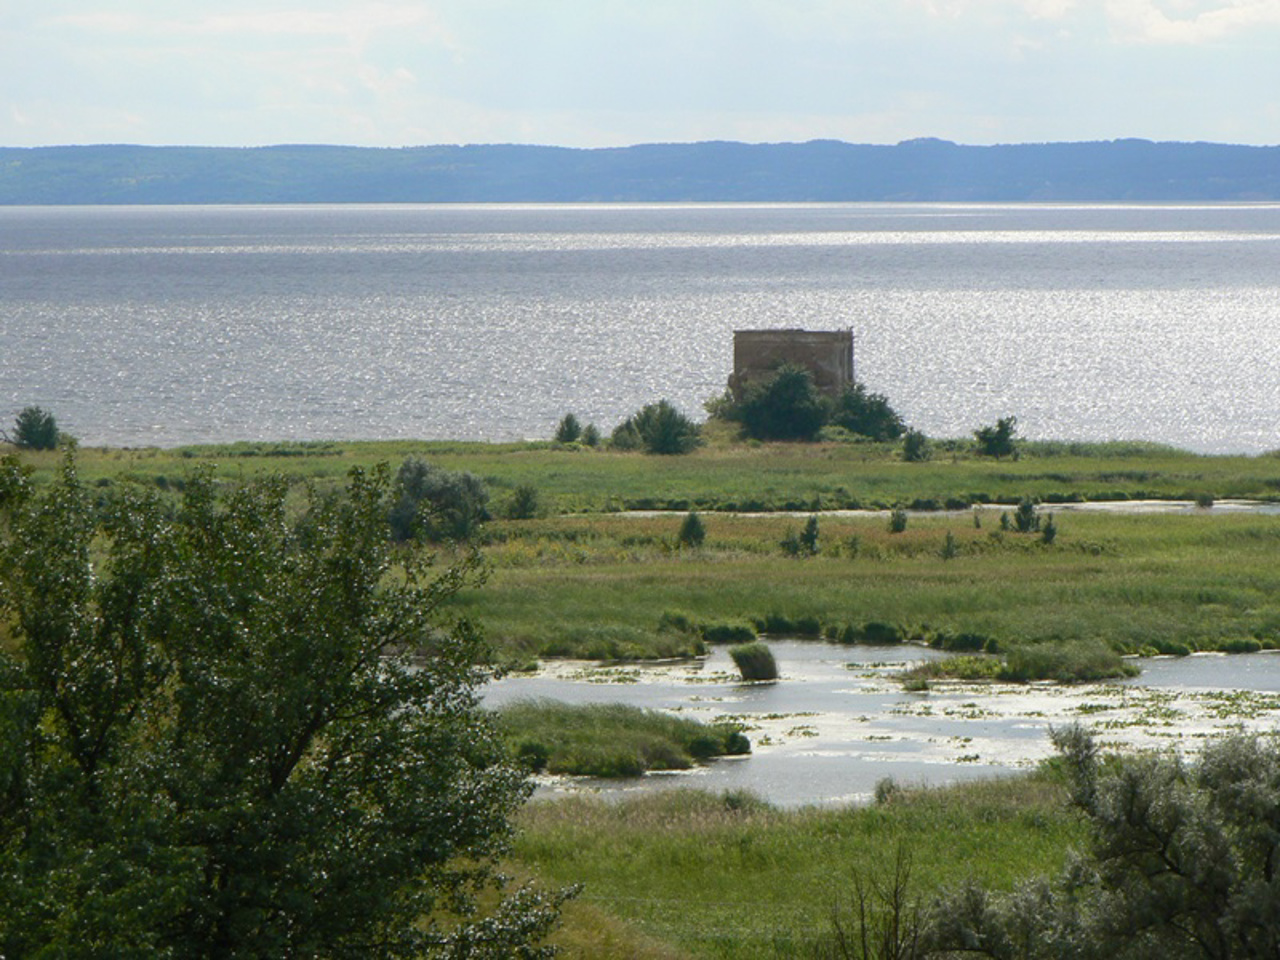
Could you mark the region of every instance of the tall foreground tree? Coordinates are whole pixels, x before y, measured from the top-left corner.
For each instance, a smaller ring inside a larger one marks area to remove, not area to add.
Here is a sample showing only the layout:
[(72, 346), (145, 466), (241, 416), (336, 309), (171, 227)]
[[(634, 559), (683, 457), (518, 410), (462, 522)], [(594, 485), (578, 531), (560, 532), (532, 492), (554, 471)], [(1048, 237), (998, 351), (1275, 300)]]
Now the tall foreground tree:
[(474, 576), (466, 566), (438, 572), (390, 546), (386, 526), (387, 471), (353, 472), (345, 496), (314, 500), (299, 519), (287, 512), (285, 483), (261, 480), (220, 498), (209, 474), (193, 477), (176, 509), (147, 493), (129, 491), (104, 511), (97, 509), (68, 457), (59, 480), (45, 493), (35, 492), (15, 459), (0, 468), (0, 956), (225, 957), (534, 957), (543, 952), (529, 945), (553, 922), (559, 899), (518, 890), (485, 919), (471, 913), (473, 895), (492, 880), (491, 862), (528, 787), (506, 763), (477, 706), (477, 687), (484, 679), (482, 642), (469, 624), (442, 622), (441, 604)]

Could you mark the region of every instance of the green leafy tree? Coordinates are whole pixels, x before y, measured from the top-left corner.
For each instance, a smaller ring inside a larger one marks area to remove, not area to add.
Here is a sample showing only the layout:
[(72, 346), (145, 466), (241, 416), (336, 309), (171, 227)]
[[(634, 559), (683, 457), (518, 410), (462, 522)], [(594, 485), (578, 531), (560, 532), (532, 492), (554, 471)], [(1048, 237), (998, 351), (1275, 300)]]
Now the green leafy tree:
[(530, 484), (520, 484), (514, 489), (511, 497), (507, 504), (506, 514), (509, 519), (532, 519), (538, 516), (540, 509), (539, 496), (536, 487)]
[(565, 415), (557, 426), (554, 436), (556, 442), (567, 444), (578, 441), (582, 433), (582, 427), (574, 414), (570, 412)]
[(626, 420), (615, 429), (612, 436), (613, 445), (620, 449), (642, 449), (652, 454), (673, 455), (688, 453), (700, 443), (700, 427), (664, 399), (654, 404), (647, 405)]
[(826, 422), (842, 427), (850, 432), (879, 441), (894, 440), (903, 435), (907, 429), (900, 416), (893, 410), (885, 396), (868, 392), (863, 384), (855, 383), (845, 389), (834, 402)]
[(924, 433), (915, 429), (908, 429), (904, 437), (903, 450), (903, 459), (908, 462), (925, 462), (931, 458), (931, 450), (928, 440)]
[(1041, 541), (1047, 545), (1051, 545), (1056, 539), (1058, 529), (1052, 513), (1050, 513), (1042, 527), (1041, 532)]
[(908, 524), (908, 515), (905, 509), (899, 508), (895, 508), (891, 511), (888, 526), (889, 532), (895, 534), (904, 532)]
[(946, 561), (955, 559), (959, 554), (959, 547), (952, 531), (948, 530), (944, 541), (944, 545), (941, 551), (941, 558)]
[(60, 434), (54, 415), (37, 406), (29, 406), (22, 409), (15, 419), (13, 436), (9, 438), (14, 445), (22, 449), (39, 450), (54, 450), (59, 442)]
[(583, 430), (580, 438), (583, 445), (594, 448), (598, 446), (601, 439), (600, 432), (594, 423), (588, 423)]
[(1040, 520), (1037, 509), (1036, 503), (1032, 498), (1024, 496), (1020, 501), (1013, 515), (1014, 528), (1020, 533), (1029, 533), (1038, 531), (1040, 527)]
[(697, 548), (701, 547), (705, 541), (706, 535), (705, 525), (696, 511), (690, 511), (684, 519), (677, 536), (677, 542), (681, 547)]
[(11, 957), (502, 957), (542, 955), (530, 944), (553, 922), (560, 897), (517, 890), (487, 916), (477, 915), (474, 894), (495, 882), (491, 868), (529, 786), (508, 763), (477, 702), (486, 649), (472, 626), (444, 621), (441, 607), (476, 574), (469, 565), (437, 572), (416, 554), (396, 568), (386, 526), (387, 470), (353, 471), (344, 496), (313, 500), (295, 518), (282, 480), (262, 480), (220, 497), (210, 473), (192, 476), (176, 509), (161, 502), (154, 491), (127, 490), (100, 516), (68, 457), (57, 483), (37, 494), (12, 459), (0, 468), (0, 601), (17, 647), (0, 653), (0, 955)]
[(978, 429), (974, 433), (979, 453), (986, 456), (992, 456), (998, 459), (1003, 456), (1013, 456), (1016, 452), (1016, 417), (1000, 418), (994, 426), (986, 426)]
[(481, 479), (470, 472), (445, 470), (418, 457), (408, 457), (397, 471), (389, 515), (392, 534), (398, 540), (407, 540), (419, 536), (434, 542), (449, 540), (464, 541), (470, 539), (490, 516), (488, 509), (489, 490)]
[(804, 528), (799, 537), (800, 544), (804, 552), (812, 556), (819, 552), (819, 518), (815, 514), (808, 517)]
[(726, 418), (740, 422), (745, 435), (759, 440), (812, 440), (827, 421), (828, 408), (808, 368), (784, 363), (768, 378), (747, 384), (739, 401), (726, 404), (722, 412)]

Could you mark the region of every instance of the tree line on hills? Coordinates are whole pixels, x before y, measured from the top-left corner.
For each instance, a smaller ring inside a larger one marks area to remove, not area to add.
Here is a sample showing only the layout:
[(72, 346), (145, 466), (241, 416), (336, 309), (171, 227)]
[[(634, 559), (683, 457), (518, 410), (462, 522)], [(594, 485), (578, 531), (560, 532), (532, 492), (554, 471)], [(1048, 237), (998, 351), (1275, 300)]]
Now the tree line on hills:
[(926, 138), (889, 145), (855, 144), (829, 140), (794, 143), (754, 144), (721, 141), (588, 149), (525, 145), (436, 145), (392, 149), (318, 145), (287, 145), (247, 148), (110, 145), (0, 148), (0, 204), (80, 204), (350, 202), (835, 201), (1115, 201), (1280, 200), (1280, 147), (1136, 140), (976, 146)]

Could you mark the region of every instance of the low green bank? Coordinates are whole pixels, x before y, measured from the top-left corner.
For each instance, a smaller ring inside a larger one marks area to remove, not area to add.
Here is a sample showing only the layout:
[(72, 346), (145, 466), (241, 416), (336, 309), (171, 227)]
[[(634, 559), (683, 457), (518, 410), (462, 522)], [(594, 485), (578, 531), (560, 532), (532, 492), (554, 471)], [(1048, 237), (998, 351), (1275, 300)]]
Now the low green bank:
[(710, 723), (622, 704), (602, 703), (573, 705), (547, 700), (525, 700), (508, 705), (495, 712), (499, 730), (506, 739), (513, 757), (536, 772), (603, 777), (637, 776), (650, 770), (682, 770), (718, 756), (750, 753), (750, 743), (737, 723)]

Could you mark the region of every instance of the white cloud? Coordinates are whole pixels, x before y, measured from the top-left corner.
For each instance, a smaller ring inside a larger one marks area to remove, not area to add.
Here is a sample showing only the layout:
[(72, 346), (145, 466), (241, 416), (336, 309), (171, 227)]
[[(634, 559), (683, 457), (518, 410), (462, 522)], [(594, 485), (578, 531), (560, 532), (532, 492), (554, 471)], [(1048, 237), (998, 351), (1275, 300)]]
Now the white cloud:
[(1157, 3), (1153, 0), (1106, 0), (1106, 13), (1113, 32), (1118, 39), (1129, 42), (1190, 45), (1215, 41), (1259, 27), (1280, 27), (1280, 0), (1242, 0), (1208, 3), (1182, 2)]

